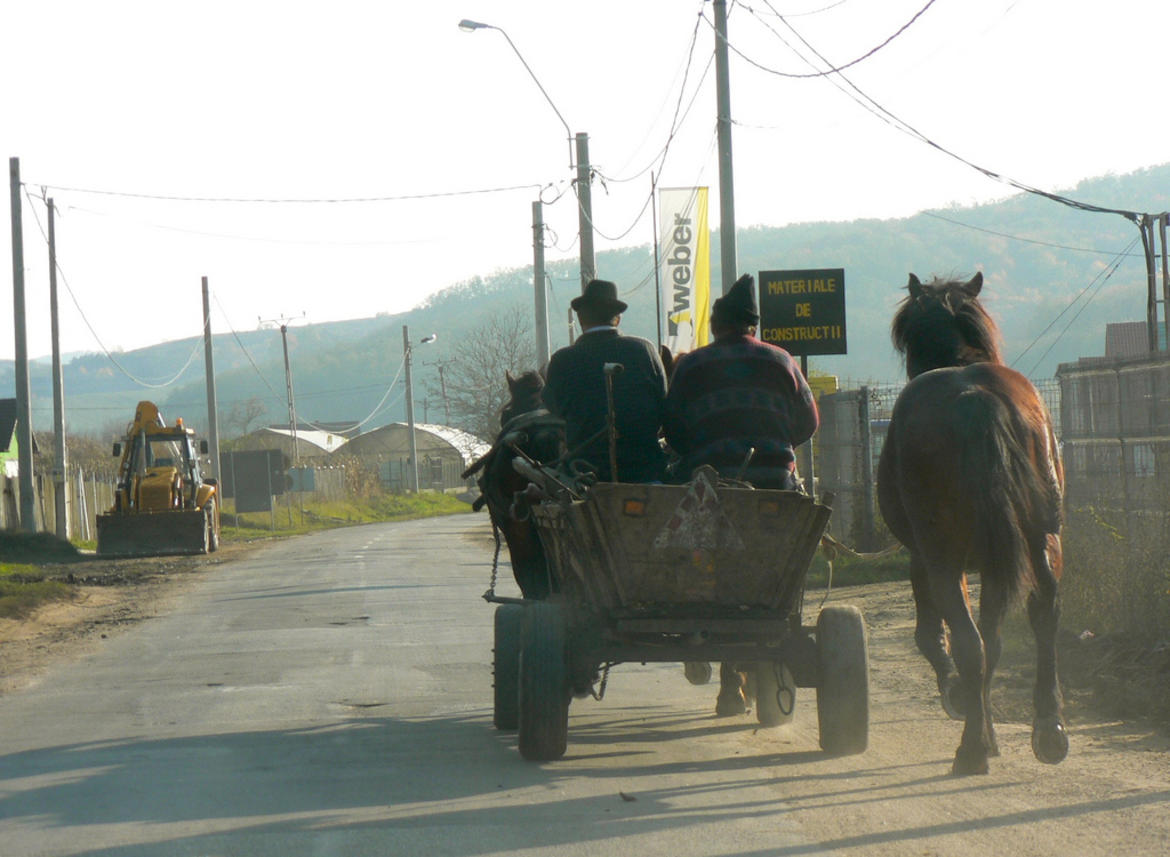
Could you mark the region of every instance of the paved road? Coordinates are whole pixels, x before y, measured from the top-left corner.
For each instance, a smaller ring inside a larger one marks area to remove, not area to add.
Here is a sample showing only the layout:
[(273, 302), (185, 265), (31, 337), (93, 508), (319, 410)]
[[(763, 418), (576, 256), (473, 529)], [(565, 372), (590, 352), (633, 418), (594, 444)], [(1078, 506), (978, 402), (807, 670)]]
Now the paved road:
[(912, 651), (910, 602), (905, 587), (886, 588), (865, 605), (871, 628), (873, 677), (871, 746), (866, 755), (831, 759), (817, 750), (815, 697), (802, 689), (794, 725), (759, 731), (750, 717), (719, 721), (712, 716), (714, 688), (689, 686), (677, 665), (624, 665), (613, 672), (604, 702), (573, 702), (567, 758), (542, 766), (521, 761), (512, 735), (491, 728), (491, 609), (482, 600), (492, 557), (484, 516), (470, 516), (338, 530), (269, 546), (245, 560), (216, 567), (167, 614), (105, 641), (101, 650), (0, 701), (0, 857), (59, 855), (123, 857), (314, 855), (467, 855), (695, 857), (835, 854), (862, 855), (1166, 855), (1170, 835), (1170, 758), (1164, 738), (1119, 724), (1074, 725), (1071, 758), (1055, 769), (1032, 759), (1026, 722), (1000, 724), (1001, 750), (990, 776), (956, 780), (946, 775), (960, 728), (941, 717), (928, 669)]
[(778, 814), (769, 778), (738, 768), (725, 737), (753, 739), (750, 719), (730, 726), (709, 716), (714, 690), (687, 686), (678, 666), (626, 667), (614, 672), (605, 703), (574, 702), (569, 757), (553, 765), (522, 762), (511, 736), (491, 728), (491, 608), (478, 598), (487, 585), (491, 554), (483, 517), (460, 517), (338, 530), (273, 545), (243, 561), (219, 567), (172, 612), (108, 641), (100, 653), (53, 672), (31, 689), (0, 699), (0, 855), (388, 855), (597, 854), (690, 855), (766, 852), (779, 843), (799, 842), (795, 828)]

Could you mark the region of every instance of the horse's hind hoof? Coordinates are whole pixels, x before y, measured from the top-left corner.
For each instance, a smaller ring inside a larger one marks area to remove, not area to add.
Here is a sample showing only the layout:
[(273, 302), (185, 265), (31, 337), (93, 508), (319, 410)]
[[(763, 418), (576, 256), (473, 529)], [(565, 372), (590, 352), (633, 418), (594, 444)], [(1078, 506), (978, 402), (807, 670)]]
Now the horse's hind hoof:
[(737, 689), (732, 693), (720, 693), (717, 698), (716, 705), (716, 717), (727, 717), (741, 715), (747, 713), (747, 707), (745, 698), (741, 691)]
[(1069, 747), (1069, 741), (1066, 728), (1063, 723), (1059, 721), (1043, 723), (1037, 721), (1033, 723), (1032, 746), (1035, 757), (1040, 761), (1047, 764), (1058, 764), (1066, 758)]
[(951, 675), (939, 683), (940, 697), (943, 709), (950, 719), (963, 722), (966, 718), (965, 707), (962, 700), (961, 683), (958, 675)]

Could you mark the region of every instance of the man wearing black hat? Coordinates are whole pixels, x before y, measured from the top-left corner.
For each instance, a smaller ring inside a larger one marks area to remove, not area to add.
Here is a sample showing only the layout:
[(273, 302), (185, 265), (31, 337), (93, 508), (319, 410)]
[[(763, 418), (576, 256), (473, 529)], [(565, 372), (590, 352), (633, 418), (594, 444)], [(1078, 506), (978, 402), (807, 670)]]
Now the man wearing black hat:
[(556, 351), (549, 362), (543, 400), (549, 411), (566, 421), (566, 447), (593, 466), (601, 481), (612, 481), (606, 429), (608, 412), (604, 368), (607, 363), (622, 364), (623, 370), (612, 378), (617, 439), (617, 478), (624, 482), (650, 482), (662, 480), (665, 458), (658, 440), (666, 391), (665, 371), (653, 344), (641, 338), (621, 335), (617, 328), (627, 304), (618, 299), (615, 283), (594, 279), (587, 284), (583, 293), (571, 302), (583, 332), (573, 345)]
[(794, 447), (810, 439), (820, 422), (815, 399), (795, 360), (786, 351), (754, 337), (759, 317), (754, 290), (754, 278), (744, 274), (727, 294), (715, 301), (711, 316), (712, 343), (680, 358), (671, 380), (664, 420), (666, 441), (682, 458), (678, 473), (686, 479), (699, 464), (710, 464), (726, 477), (737, 477), (750, 449), (756, 449), (742, 477), (758, 488), (792, 490), (797, 488)]

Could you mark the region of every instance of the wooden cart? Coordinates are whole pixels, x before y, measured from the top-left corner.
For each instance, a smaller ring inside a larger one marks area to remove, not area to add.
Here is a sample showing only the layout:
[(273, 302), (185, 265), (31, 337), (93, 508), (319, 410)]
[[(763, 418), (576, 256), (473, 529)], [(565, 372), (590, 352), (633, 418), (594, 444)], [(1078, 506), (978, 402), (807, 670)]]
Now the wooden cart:
[(592, 486), (582, 499), (549, 500), (531, 508), (558, 593), (548, 600), (501, 603), (495, 615), (495, 724), (500, 729), (517, 729), (521, 755), (530, 760), (554, 760), (566, 752), (570, 699), (589, 695), (601, 671), (621, 662), (725, 662), (754, 666), (757, 678), (757, 718), (763, 726), (777, 725), (791, 718), (798, 686), (816, 688), (821, 748), (833, 754), (857, 753), (866, 749), (868, 726), (868, 669), (866, 627), (858, 609), (835, 605), (822, 610), (814, 627), (800, 624), (807, 570), (828, 524), (831, 508), (799, 493), (722, 485), (713, 470), (703, 467), (686, 486), (604, 483)]

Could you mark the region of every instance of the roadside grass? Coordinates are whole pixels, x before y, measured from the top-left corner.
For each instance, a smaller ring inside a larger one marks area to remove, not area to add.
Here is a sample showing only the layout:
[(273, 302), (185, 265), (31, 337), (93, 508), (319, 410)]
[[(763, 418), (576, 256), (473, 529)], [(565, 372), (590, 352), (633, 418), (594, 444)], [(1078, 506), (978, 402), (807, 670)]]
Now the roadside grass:
[[(877, 557), (857, 557), (841, 554), (833, 559), (831, 569), (831, 586), (842, 587), (884, 582), (905, 581), (909, 584), (909, 555), (904, 549), (888, 555)], [(807, 584), (808, 588), (823, 588), (830, 583), (830, 564), (823, 548), (815, 554), (808, 573)]]
[(44, 579), (44, 573), (35, 565), (8, 563), (0, 563), (0, 618), (9, 619), (19, 619), (26, 616), (37, 607), (51, 601), (69, 599), (72, 595), (72, 588), (64, 583)]
[[(470, 504), (451, 495), (434, 493), (415, 495), (379, 495), (360, 501), (344, 501), (325, 503), (283, 504), (271, 514), (267, 512), (234, 515), (230, 502), (221, 517), (221, 536), (226, 541), (254, 541), (259, 539), (280, 538), (344, 526), (414, 519), (470, 512)], [(95, 541), (66, 542), (49, 533), (27, 533), (19, 531), (0, 531), (0, 618), (21, 619), (45, 603), (71, 598), (78, 587), (89, 579), (83, 569), (63, 575), (61, 566), (94, 562)], [(117, 563), (117, 558), (105, 558), (106, 562)]]

